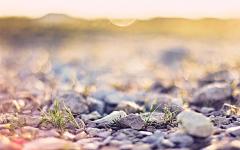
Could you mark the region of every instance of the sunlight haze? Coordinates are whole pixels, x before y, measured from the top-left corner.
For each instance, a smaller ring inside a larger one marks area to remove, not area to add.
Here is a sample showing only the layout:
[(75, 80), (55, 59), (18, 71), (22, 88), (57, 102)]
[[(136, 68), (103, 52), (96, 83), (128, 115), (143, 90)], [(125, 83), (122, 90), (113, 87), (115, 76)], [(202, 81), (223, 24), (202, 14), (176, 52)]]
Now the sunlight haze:
[(20, 0), (22, 1), (10, 0), (6, 1), (0, 0), (0, 17), (17, 16), (24, 16), (28, 17), (37, 18), (41, 17), (49, 13), (59, 13), (68, 15), (73, 17), (80, 18), (92, 19), (99, 18), (130, 18), (145, 19), (157, 17), (171, 17), (175, 18), (179, 17), (184, 18), (191, 18), (195, 19), (202, 18), (240, 18), (240, 0), (186, 0), (182, 1), (178, 0), (161, 1), (153, 0), (154, 1), (139, 0), (133, 1), (135, 0), (103, 0), (99, 1), (95, 0), (68, 0), (70, 1), (62, 0)]

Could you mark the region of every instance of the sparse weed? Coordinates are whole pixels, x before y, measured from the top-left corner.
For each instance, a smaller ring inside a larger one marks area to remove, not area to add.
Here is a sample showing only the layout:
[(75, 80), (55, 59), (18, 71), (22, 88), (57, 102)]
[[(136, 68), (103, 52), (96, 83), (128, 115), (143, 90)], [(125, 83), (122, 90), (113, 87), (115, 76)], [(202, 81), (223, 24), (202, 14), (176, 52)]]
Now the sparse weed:
[[(79, 129), (80, 129), (80, 127), (73, 116), (70, 109), (68, 108), (64, 102), (63, 102), (65, 109), (68, 113), (69, 115), (70, 120), (76, 124)], [(84, 131), (84, 123), (82, 123), (83, 126), (82, 127)]]
[(118, 117), (114, 119), (112, 119), (113, 123), (111, 124), (117, 124), (117, 119), (118, 121), (121, 117), (120, 115), (120, 118)]
[(139, 111), (142, 112), (146, 112), (147, 110), (147, 103), (149, 99), (147, 98), (145, 98), (144, 103), (142, 110)]
[(10, 125), (7, 125), (6, 123), (7, 128), (11, 131), (9, 132), (13, 132), (14, 134), (15, 130), (15, 129), (13, 121), (13, 116), (10, 123)]
[[(50, 109), (48, 113), (45, 112), (39, 108), (40, 110), (44, 115), (43, 120), (40, 122), (43, 123), (46, 118), (46, 121), (50, 122), (53, 126), (62, 130), (63, 130), (68, 127), (64, 125), (69, 121), (75, 123), (80, 130), (80, 128), (78, 124), (72, 114), (69, 108), (68, 109), (64, 102), (63, 101), (64, 107), (61, 111), (60, 104), (58, 103), (58, 99), (56, 99), (56, 104), (55, 109), (54, 111), (50, 111)], [(67, 117), (63, 116), (66, 114), (67, 114)], [(84, 129), (84, 126), (83, 127)]]
[[(117, 121), (122, 118), (121, 114), (119, 117), (112, 119), (111, 128), (114, 129), (122, 128), (122, 127)], [(122, 116), (125, 117), (125, 116), (126, 115)], [(105, 126), (105, 128), (106, 128), (106, 127)]]
[[(119, 117), (112, 119), (113, 123), (111, 124), (117, 124), (117, 119), (118, 121), (121, 117), (122, 118), (121, 114)], [(125, 115), (124, 116), (125, 118)]]
[[(169, 103), (167, 103), (163, 109), (164, 114), (165, 112), (164, 118), (163, 118), (165, 123), (170, 124), (174, 123), (176, 121), (175, 117), (181, 110), (182, 109), (178, 106), (171, 106), (170, 108)], [(172, 107), (178, 108), (172, 112), (171, 113), (171, 108), (174, 108)]]
[(1, 113), (1, 116), (2, 122), (6, 124), (7, 123), (7, 119), (6, 118), (4, 115), (4, 114)]
[(226, 106), (230, 108), (227, 110), (227, 114), (230, 115), (230, 114), (239, 115), (240, 113), (240, 108), (236, 106), (239, 106), (237, 105), (235, 106), (230, 104), (224, 103), (224, 104), (222, 108), (223, 110), (224, 106)]
[[(176, 126), (176, 118), (175, 120), (176, 115), (180, 112), (182, 108), (181, 108), (178, 106), (170, 106), (169, 103), (165, 104), (165, 105), (162, 110), (164, 113), (164, 117), (162, 114), (161, 117), (162, 118), (160, 122), (163, 122), (159, 124), (159, 123), (150, 122), (150, 119), (154, 112), (158, 111), (156, 110), (163, 104), (159, 104), (153, 111), (153, 107), (154, 103), (153, 102), (150, 109), (151, 113), (147, 116), (148, 115), (144, 115), (145, 119), (145, 126), (144, 126), (145, 128), (150, 125), (151, 126), (153, 125), (158, 128), (164, 128), (168, 126), (168, 125), (172, 126)], [(174, 111), (171, 111), (171, 109), (172, 109), (175, 108)]]
[(145, 126), (147, 126), (152, 115), (161, 105), (160, 103), (152, 112), (153, 106), (154, 103), (152, 103), (150, 110), (151, 114), (150, 112), (150, 116), (149, 114), (148, 117), (145, 115), (144, 114), (145, 120)]
[(20, 125), (28, 125), (26, 122), (26, 118), (24, 118), (24, 122), (20, 123)]

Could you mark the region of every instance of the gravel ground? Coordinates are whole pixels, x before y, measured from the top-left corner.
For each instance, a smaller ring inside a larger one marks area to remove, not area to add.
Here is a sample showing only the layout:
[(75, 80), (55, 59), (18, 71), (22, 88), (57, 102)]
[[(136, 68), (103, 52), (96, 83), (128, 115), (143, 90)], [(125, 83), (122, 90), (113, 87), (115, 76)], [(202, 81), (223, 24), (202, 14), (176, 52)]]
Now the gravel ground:
[[(0, 53), (0, 149), (22, 149), (26, 150), (39, 149), (73, 149), (100, 150), (116, 149), (123, 150), (182, 149), (187, 150), (240, 149), (240, 120), (239, 111), (240, 89), (239, 50), (240, 46), (238, 40), (220, 39), (205, 39), (183, 38), (173, 36), (121, 35), (108, 35), (96, 34), (91, 39), (91, 35), (84, 39), (73, 39), (64, 43), (55, 49), (30, 45), (22, 47), (17, 50), (8, 45), (2, 45)], [(54, 116), (59, 115), (63, 122), (53, 122)], [(67, 119), (70, 113), (63, 110), (68, 107), (74, 119)], [(60, 109), (56, 115), (54, 110), (59, 102)], [(53, 111), (53, 119), (47, 112)]]

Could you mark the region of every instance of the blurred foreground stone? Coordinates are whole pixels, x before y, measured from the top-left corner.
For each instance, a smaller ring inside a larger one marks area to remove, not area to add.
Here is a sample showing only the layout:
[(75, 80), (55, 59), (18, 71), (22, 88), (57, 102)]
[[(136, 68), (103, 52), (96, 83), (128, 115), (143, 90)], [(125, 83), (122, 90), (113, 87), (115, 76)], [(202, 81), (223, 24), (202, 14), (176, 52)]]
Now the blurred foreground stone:
[(20, 112), (20, 108), (16, 100), (7, 100), (3, 102), (2, 103), (0, 107), (0, 112), (7, 113), (9, 113)]
[(177, 116), (177, 121), (179, 122), (179, 126), (187, 133), (194, 136), (201, 137), (207, 137), (211, 135), (213, 131), (213, 125), (208, 118), (207, 118), (202, 114), (187, 110), (186, 110), (182, 112)]
[(128, 114), (134, 113), (138, 113), (140, 110), (140, 106), (135, 103), (136, 102), (125, 101), (121, 101), (117, 106), (115, 110), (120, 111), (118, 110), (123, 110), (124, 111)]
[(137, 114), (131, 114), (129, 115), (125, 116), (127, 117), (119, 118), (121, 119), (117, 120), (117, 123), (121, 125), (123, 127), (132, 127), (130, 128), (135, 129), (137, 130), (142, 129), (142, 128), (145, 124), (145, 122), (139, 114), (135, 115)]
[(215, 102), (216, 101), (223, 101), (232, 96), (232, 90), (230, 84), (226, 83), (213, 83), (204, 86), (195, 92), (193, 96), (193, 102), (195, 103), (199, 103), (206, 104), (211, 103), (211, 104)]
[(113, 123), (113, 120), (119, 118), (127, 116), (127, 115), (124, 111), (120, 110), (122, 111), (114, 111), (110, 114), (100, 119), (93, 121), (95, 123), (100, 125), (98, 126), (105, 126), (110, 124)]
[(45, 150), (49, 149), (53, 150), (68, 149), (75, 150), (79, 150), (80, 148), (77, 144), (70, 141), (65, 140), (52, 137), (47, 137), (49, 138), (40, 138), (36, 140), (32, 141), (29, 143), (24, 145), (24, 150), (33, 150), (34, 146), (37, 149)]

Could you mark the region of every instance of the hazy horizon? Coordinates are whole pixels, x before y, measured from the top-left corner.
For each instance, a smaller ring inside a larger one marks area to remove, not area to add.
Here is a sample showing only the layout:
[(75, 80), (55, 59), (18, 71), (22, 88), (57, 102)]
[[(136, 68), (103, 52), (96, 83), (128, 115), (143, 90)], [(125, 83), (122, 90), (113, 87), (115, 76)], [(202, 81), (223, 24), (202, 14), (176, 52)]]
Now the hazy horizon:
[(12, 18), (27, 19), (31, 19), (35, 20), (44, 18), (48, 16), (65, 17), (72, 18), (70, 19), (75, 19), (90, 20), (88, 21), (93, 20), (93, 21), (96, 20), (132, 20), (130, 19), (146, 21), (156, 19), (176, 19), (193, 20), (201, 20), (208, 19), (225, 20), (239, 20), (240, 18), (240, 16), (238, 17), (221, 18), (213, 17), (208, 17), (196, 18), (178, 17), (166, 17), (160, 16), (145, 18), (109, 18), (105, 17), (93, 18), (88, 18), (72, 16), (67, 14), (61, 13), (48, 13), (38, 17), (24, 16), (13, 16), (15, 15), (9, 16), (0, 16), (0, 18)]

